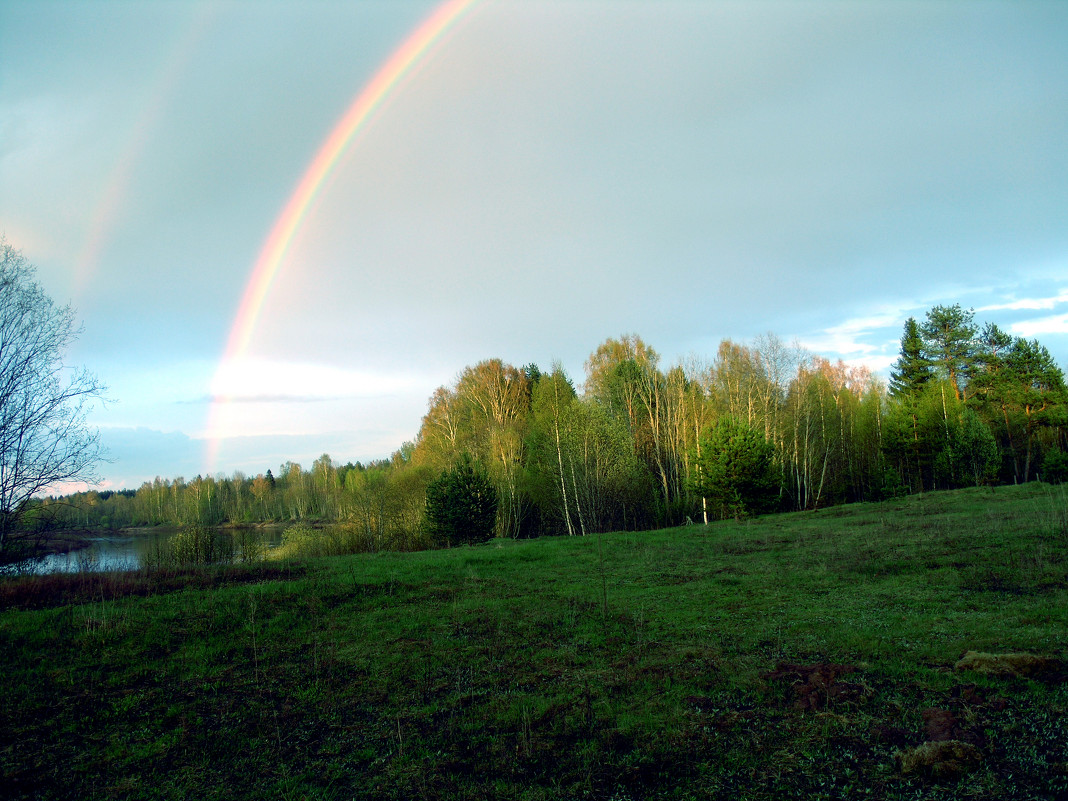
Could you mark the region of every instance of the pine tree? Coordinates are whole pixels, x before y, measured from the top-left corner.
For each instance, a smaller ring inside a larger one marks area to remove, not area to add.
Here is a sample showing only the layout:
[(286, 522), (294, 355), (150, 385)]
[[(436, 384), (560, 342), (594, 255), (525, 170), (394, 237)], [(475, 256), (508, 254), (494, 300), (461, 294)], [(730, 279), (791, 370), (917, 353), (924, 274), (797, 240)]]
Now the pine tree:
[(774, 506), (778, 489), (773, 470), (774, 447), (757, 431), (740, 421), (730, 417), (723, 417), (715, 423), (702, 444), (700, 457), (694, 455), (696, 469), (691, 483), (695, 494), (705, 498), (722, 516), (739, 518), (771, 510)]
[(937, 305), (927, 312), (925, 322), (918, 328), (923, 341), (922, 356), (950, 382), (956, 398), (960, 399), (978, 359), (977, 340), (977, 328), (974, 322), (974, 309), (963, 310), (958, 303), (951, 306)]

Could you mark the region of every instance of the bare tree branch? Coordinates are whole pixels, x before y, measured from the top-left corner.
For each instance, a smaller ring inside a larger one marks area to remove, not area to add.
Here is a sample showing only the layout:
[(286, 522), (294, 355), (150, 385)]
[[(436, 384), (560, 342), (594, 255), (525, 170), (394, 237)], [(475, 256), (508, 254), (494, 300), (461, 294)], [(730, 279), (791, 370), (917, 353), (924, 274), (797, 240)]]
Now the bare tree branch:
[(95, 465), (103, 458), (98, 433), (86, 427), (87, 415), (106, 390), (96, 377), (83, 368), (72, 368), (64, 364), (63, 355), (79, 333), (71, 306), (57, 307), (34, 280), (35, 270), (21, 254), (0, 237), (0, 551), (22, 519), (33, 496), (61, 483), (95, 480)]

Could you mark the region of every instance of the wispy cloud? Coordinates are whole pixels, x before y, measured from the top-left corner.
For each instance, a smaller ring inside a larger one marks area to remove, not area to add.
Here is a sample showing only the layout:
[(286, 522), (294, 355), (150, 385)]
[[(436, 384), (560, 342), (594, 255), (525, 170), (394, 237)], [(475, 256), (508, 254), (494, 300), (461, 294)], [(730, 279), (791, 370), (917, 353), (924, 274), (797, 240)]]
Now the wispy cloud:
[(880, 363), (888, 358), (891, 363), (895, 357), (885, 357), (886, 349), (896, 344), (899, 330), (904, 320), (915, 311), (910, 307), (884, 306), (866, 315), (852, 318), (840, 324), (826, 328), (816, 334), (801, 338), (801, 345), (823, 355), (838, 355), (849, 361), (859, 363)]
[(976, 311), (981, 312), (1000, 310), (1050, 310), (1061, 304), (1068, 303), (1068, 289), (1064, 289), (1056, 296), (1041, 298), (1025, 298), (1003, 303), (979, 307)]
[(1008, 327), (1011, 333), (1024, 337), (1033, 337), (1043, 334), (1068, 334), (1068, 313), (1064, 314), (1054, 315), (1013, 323)]

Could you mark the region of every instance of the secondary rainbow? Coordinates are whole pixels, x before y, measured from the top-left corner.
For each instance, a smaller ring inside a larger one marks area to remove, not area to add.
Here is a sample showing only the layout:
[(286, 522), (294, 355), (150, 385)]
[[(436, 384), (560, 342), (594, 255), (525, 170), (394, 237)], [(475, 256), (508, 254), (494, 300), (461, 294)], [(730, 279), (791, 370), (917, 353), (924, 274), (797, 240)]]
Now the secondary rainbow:
[[(482, 0), (448, 0), (439, 5), (397, 49), (356, 97), (320, 147), (293, 191), (263, 244), (246, 286), (229, 334), (220, 369), (245, 355), (254, 334), (261, 310), (294, 238), (300, 229), (319, 192), (350, 143), (394, 89), (461, 18)], [(214, 469), (221, 433), (219, 429), (221, 410), (230, 399), (225, 395), (213, 398), (209, 414), (207, 460), (209, 472)]]

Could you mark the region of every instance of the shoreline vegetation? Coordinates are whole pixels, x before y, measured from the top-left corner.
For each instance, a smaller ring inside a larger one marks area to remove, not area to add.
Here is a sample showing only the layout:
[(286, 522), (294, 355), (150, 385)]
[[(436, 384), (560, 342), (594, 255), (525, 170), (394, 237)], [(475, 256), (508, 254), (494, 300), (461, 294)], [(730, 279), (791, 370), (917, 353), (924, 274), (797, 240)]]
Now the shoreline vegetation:
[[(103, 530), (166, 524), (184, 527), (343, 526), (357, 550), (420, 550), (438, 545), (458, 507), (472, 510), (473, 480), (492, 525), (488, 535), (508, 539), (666, 528), (691, 520), (704, 523), (772, 511), (802, 511), (948, 489), (1068, 481), (1068, 392), (1061, 369), (1039, 342), (1009, 335), (995, 324), (975, 322), (973, 311), (956, 305), (930, 308), (923, 320), (905, 320), (898, 359), (886, 385), (869, 369), (829, 360), (767, 334), (746, 345), (724, 339), (713, 358), (694, 356), (664, 369), (658, 353), (635, 334), (607, 339), (590, 354), (580, 388), (557, 363), (548, 372), (531, 363), (519, 368), (494, 358), (463, 369), (452, 384), (434, 390), (417, 436), (386, 460), (339, 464), (326, 452), (309, 467), (290, 461), (260, 474), (157, 478), (134, 490), (87, 492), (63, 498), (38, 498), (25, 516), (27, 525), (41, 531), (93, 528)], [(472, 476), (449, 488), (442, 482), (461, 469)]]
[(389, 552), (109, 573), (15, 577), (0, 582), (0, 666), (9, 682), (0, 699), (0, 783), (11, 799), (205, 798), (530, 799), (860, 798), (1054, 801), (1068, 794), (1068, 487), (1031, 482), (1017, 486), (970, 488), (668, 529), (515, 540), (408, 553)]

